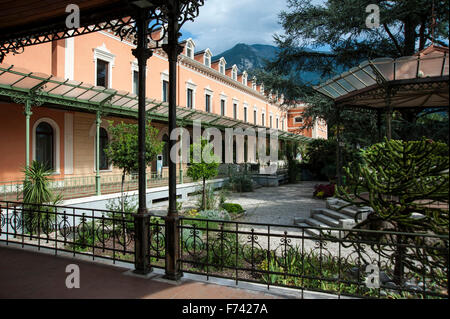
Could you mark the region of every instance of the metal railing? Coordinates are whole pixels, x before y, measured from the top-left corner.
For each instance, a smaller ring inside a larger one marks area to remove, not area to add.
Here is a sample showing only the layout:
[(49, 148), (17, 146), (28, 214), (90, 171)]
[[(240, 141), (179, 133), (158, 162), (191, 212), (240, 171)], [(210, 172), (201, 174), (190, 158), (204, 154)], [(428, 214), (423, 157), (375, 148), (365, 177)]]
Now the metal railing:
[[(50, 189), (57, 194), (61, 194), (63, 199), (69, 199), (96, 195), (96, 175), (90, 175), (88, 176), (79, 176), (59, 178), (51, 178), (50, 183)], [(9, 201), (18, 201), (22, 199), (23, 181), (9, 181), (7, 182), (0, 182), (0, 200)], [(117, 193), (121, 191), (122, 174), (115, 174), (113, 175), (101, 175), (100, 182), (100, 186), (101, 194), (106, 194)], [(159, 187), (168, 185), (168, 172), (163, 172), (162, 176), (155, 173), (147, 173), (147, 188)], [(124, 191), (133, 191), (138, 189), (138, 174), (125, 175)], [(191, 178), (187, 176), (183, 176), (183, 183), (193, 182)]]
[[(288, 226), (217, 220), (204, 220), (182, 217), (180, 223), (181, 245), (180, 268), (184, 272), (236, 280), (236, 284), (240, 281), (262, 283), (268, 286), (280, 286), (298, 289), (303, 297), (304, 291), (317, 291), (345, 296), (372, 298), (448, 298), (448, 236), (438, 236), (426, 234), (415, 234), (349, 229)], [(321, 230), (319, 236), (311, 236), (305, 231), (309, 229)]]
[[(274, 286), (294, 288), (300, 292), (302, 297), (305, 291), (316, 291), (334, 294), (338, 297), (349, 296), (368, 298), (448, 298), (449, 236), (350, 229), (307, 227), (192, 218), (182, 216), (174, 229), (179, 234), (176, 248), (179, 253), (175, 267), (181, 272), (190, 273), (235, 280), (236, 284), (241, 281), (263, 283), (269, 288)], [(62, 252), (90, 256), (94, 260), (100, 258), (131, 263), (135, 263), (136, 253), (136, 215), (132, 213), (48, 205), (32, 206), (17, 202), (0, 202), (0, 242), (8, 244), (14, 243), (22, 247), (31, 246)], [(152, 215), (143, 227), (149, 227), (148, 248), (144, 258), (149, 258), (150, 266), (156, 268), (165, 268), (168, 255), (167, 230), (168, 219)], [(308, 235), (309, 228), (319, 230), (319, 236)]]

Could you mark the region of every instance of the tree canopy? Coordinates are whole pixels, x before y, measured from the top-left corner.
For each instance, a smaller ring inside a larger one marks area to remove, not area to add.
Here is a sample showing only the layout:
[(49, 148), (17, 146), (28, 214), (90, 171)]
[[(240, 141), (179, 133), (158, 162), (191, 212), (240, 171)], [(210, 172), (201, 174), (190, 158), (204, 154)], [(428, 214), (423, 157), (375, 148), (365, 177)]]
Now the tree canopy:
[[(433, 39), (436, 44), (448, 46), (449, 18), (449, 0), (399, 0), (395, 1), (369, 0), (329, 0), (317, 5), (306, 0), (287, 0), (289, 9), (279, 14), (279, 21), (284, 30), (284, 34), (273, 35), (280, 50), (275, 60), (267, 63), (266, 68), (255, 72), (258, 79), (264, 83), (266, 92), (277, 92), (285, 97), (283, 103), (288, 106), (299, 101), (306, 102), (309, 106), (303, 116), (306, 120), (304, 127), (311, 127), (317, 118), (323, 118), (328, 124), (330, 135), (333, 136), (333, 127), (341, 123), (346, 129), (342, 132), (342, 140), (354, 145), (366, 146), (378, 141), (376, 117), (374, 113), (367, 113), (351, 110), (336, 111), (331, 100), (319, 94), (312, 89), (312, 84), (302, 80), (302, 72), (318, 71), (321, 75), (321, 82), (346, 70), (357, 65), (364, 60), (380, 57), (398, 57), (413, 54), (431, 44)], [(411, 130), (422, 132), (424, 136), (435, 138), (448, 142), (448, 138), (439, 133), (435, 135), (428, 124), (436, 120), (448, 128), (448, 112), (439, 114), (435, 118), (420, 110), (402, 112), (397, 123), (393, 123), (393, 129), (397, 129), (396, 138), (410, 139)], [(366, 7), (371, 3), (379, 6), (380, 26), (375, 28), (367, 28), (366, 21), (370, 13), (366, 12)], [(416, 121), (422, 116), (428, 116), (425, 121)]]

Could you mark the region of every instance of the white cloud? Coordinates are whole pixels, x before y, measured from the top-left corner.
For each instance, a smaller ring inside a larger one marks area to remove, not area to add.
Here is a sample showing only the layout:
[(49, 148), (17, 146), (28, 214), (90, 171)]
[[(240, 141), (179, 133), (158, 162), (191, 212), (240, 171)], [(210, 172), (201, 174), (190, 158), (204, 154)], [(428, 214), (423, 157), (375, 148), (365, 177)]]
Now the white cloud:
[(199, 15), (194, 22), (188, 22), (182, 27), (183, 38), (192, 37), (196, 44), (196, 50), (200, 50), (208, 48), (212, 51), (213, 55), (218, 54), (232, 47), (237, 43), (258, 44), (273, 44), (273, 35), (276, 33), (282, 33), (282, 28), (279, 23), (278, 14), (282, 11), (287, 9), (286, 0), (206, 0), (204, 6), (200, 8)]

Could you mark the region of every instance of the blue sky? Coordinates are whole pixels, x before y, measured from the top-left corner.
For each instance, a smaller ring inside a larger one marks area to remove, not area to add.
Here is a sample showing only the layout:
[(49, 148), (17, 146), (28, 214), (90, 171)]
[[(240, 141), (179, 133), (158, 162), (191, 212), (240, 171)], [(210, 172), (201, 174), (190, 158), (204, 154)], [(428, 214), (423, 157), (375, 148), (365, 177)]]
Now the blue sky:
[(273, 35), (276, 33), (283, 33), (282, 26), (278, 23), (278, 14), (283, 10), (287, 10), (287, 5), (285, 0), (205, 0), (205, 5), (200, 8), (200, 13), (194, 22), (187, 22), (182, 29), (182, 39), (192, 37), (196, 44), (196, 51), (208, 48), (212, 51), (213, 55), (218, 54), (232, 47), (237, 43), (258, 44), (273, 44)]

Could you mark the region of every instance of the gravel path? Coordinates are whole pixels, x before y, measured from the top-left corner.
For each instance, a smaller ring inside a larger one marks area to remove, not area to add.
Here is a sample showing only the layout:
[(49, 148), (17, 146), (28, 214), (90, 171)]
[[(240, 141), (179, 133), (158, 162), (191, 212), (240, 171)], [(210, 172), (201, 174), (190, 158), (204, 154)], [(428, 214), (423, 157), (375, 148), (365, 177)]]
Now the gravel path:
[[(287, 237), (290, 241), (289, 244), (293, 246), (303, 247), (304, 251), (312, 251), (327, 253), (333, 256), (347, 256), (356, 254), (354, 250), (345, 248), (327, 240), (323, 242), (323, 246), (320, 246), (318, 240), (313, 238), (308, 239), (309, 236), (293, 224), (295, 217), (306, 218), (310, 216), (311, 209), (318, 208), (324, 208), (326, 204), (325, 200), (320, 200), (313, 197), (314, 185), (321, 183), (313, 181), (305, 181), (295, 184), (288, 184), (277, 187), (261, 187), (252, 192), (244, 193), (230, 193), (227, 197), (226, 202), (239, 204), (247, 211), (246, 215), (234, 221), (253, 223), (272, 224), (285, 225), (289, 227), (270, 227), (270, 237), (267, 226), (239, 225), (239, 231), (250, 231), (252, 229), (259, 234), (257, 241), (260, 248), (266, 249), (267, 248), (281, 250), (283, 249), (283, 234), (287, 231)], [(155, 204), (150, 211), (157, 215), (163, 215), (167, 214), (168, 203), (166, 201)], [(183, 202), (182, 210), (196, 208), (197, 196), (191, 196), (188, 201)], [(376, 254), (370, 251), (369, 254), (372, 259), (376, 258)], [(247, 236), (240, 236), (241, 240), (246, 240)], [(292, 238), (289, 236), (299, 236), (305, 238)], [(276, 234), (280, 236), (272, 236)]]
[[(325, 207), (325, 201), (316, 199), (312, 196), (316, 182), (305, 181), (297, 184), (289, 184), (276, 187), (261, 187), (252, 192), (244, 193), (230, 193), (226, 202), (240, 204), (248, 213), (237, 221), (245, 222), (275, 224), (292, 225), (295, 217), (310, 217), (310, 210), (314, 208)], [(168, 201), (157, 203), (151, 208), (151, 212), (158, 215), (165, 215), (168, 207)], [(191, 196), (188, 201), (183, 202), (183, 209), (194, 208), (198, 196)]]

